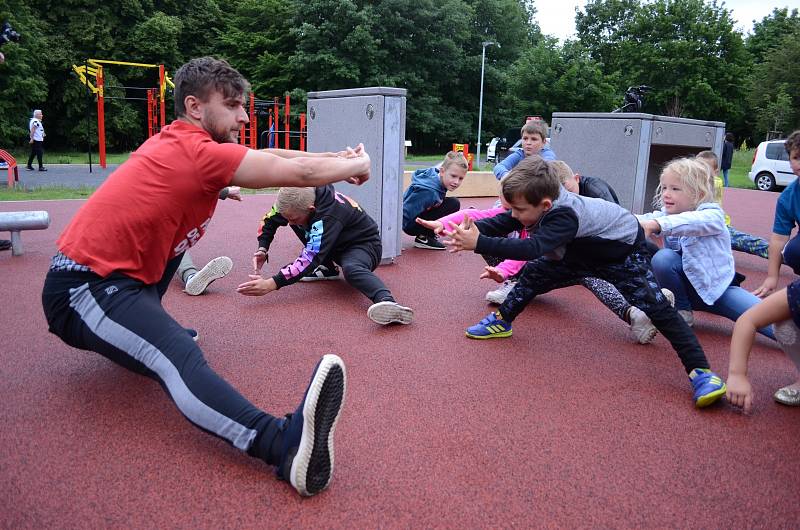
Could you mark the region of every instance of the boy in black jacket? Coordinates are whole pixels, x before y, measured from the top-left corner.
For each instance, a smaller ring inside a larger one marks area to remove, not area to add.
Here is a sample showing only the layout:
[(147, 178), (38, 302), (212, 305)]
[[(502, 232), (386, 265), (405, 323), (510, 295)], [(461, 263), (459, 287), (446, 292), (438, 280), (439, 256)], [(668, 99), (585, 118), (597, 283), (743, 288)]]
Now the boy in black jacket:
[[(473, 223), (467, 217), (461, 225), (443, 233), (448, 237), (443, 242), (451, 252), (473, 249), (476, 253), (527, 261), (518, 282), (499, 309), (465, 331), (468, 337), (478, 339), (502, 338), (512, 336), (511, 323), (536, 296), (584, 277), (600, 278), (614, 285), (629, 303), (643, 310), (677, 352), (691, 381), (695, 406), (704, 407), (713, 403), (725, 394), (725, 384), (710, 368), (702, 348), (693, 332), (670, 304), (657, 285), (650, 263), (650, 254), (645, 245), (645, 234), (636, 217), (618, 205), (601, 199), (581, 197), (563, 188), (550, 165), (541, 159), (530, 158), (522, 161), (502, 180), (502, 193), (511, 210), (491, 218), (482, 219)], [(524, 239), (509, 239), (504, 234), (527, 228), (528, 237)], [(434, 222), (419, 220), (421, 224), (435, 230), (441, 230)]]
[[(259, 247), (253, 257), (254, 271), (251, 280), (240, 285), (236, 290), (244, 295), (260, 296), (296, 282), (310, 275), (339, 277), (335, 263), (341, 265), (345, 280), (373, 302), (367, 313), (370, 320), (383, 325), (393, 323), (409, 324), (413, 319), (413, 310), (397, 303), (386, 286), (373, 272), (380, 262), (382, 251), (381, 239), (377, 225), (354, 200), (336, 191), (332, 185), (313, 188), (281, 188), (274, 206), (265, 216), (259, 239)], [(269, 247), (278, 228), (288, 224), (304, 244), (304, 249), (294, 262), (285, 266), (266, 280), (257, 274), (267, 260)]]

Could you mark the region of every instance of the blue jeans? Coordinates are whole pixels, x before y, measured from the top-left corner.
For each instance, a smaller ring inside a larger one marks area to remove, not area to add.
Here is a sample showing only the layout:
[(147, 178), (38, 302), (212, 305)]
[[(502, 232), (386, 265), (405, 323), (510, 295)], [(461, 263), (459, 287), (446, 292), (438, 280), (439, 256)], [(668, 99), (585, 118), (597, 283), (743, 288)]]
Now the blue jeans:
[(729, 169), (722, 169), (724, 187), (728, 187), (729, 185)]
[[(739, 286), (729, 286), (719, 298), (711, 305), (705, 303), (698, 294), (683, 271), (681, 254), (671, 249), (661, 249), (652, 257), (652, 264), (655, 275), (660, 286), (671, 290), (675, 296), (675, 309), (680, 310), (697, 310), (719, 315), (735, 321), (748, 309), (760, 302), (759, 298)], [(775, 339), (772, 326), (758, 329), (762, 335)]]

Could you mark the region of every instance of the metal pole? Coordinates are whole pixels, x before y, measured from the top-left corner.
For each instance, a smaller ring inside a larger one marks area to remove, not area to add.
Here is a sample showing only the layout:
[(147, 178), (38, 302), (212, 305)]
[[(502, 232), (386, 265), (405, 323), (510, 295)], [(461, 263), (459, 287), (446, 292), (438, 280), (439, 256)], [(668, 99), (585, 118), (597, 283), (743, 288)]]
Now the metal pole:
[[(87, 81), (86, 87), (87, 89), (87, 106), (86, 121), (87, 125), (86, 129), (87, 143), (89, 166), (89, 174), (93, 173), (92, 168), (92, 143), (90, 139), (90, 126), (89, 122), (91, 109), (91, 90)], [(85, 72), (89, 73), (88, 72), (88, 66), (86, 62), (84, 64)]]
[(479, 110), (477, 140), (476, 161), (476, 171), (480, 168), (481, 138), (482, 116), (483, 89), (484, 75), (485, 51), (488, 43), (484, 42), (482, 45), (482, 51), (481, 74), (480, 85)]

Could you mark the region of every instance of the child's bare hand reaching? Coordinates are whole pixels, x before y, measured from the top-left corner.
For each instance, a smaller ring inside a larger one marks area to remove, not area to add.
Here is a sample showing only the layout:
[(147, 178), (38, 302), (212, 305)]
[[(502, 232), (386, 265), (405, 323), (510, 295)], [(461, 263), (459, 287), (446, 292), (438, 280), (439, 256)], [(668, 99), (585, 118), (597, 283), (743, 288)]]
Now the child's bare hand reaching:
[(454, 227), (452, 231), (446, 231), (443, 232), (447, 239), (443, 240), (443, 244), (447, 247), (449, 252), (453, 253), (465, 250), (475, 250), (480, 233), (477, 227), (469, 216), (465, 214), (462, 222), (458, 225)]
[(444, 227), (442, 222), (433, 220), (427, 220), (419, 218), (416, 218), (416, 223), (428, 229), (433, 231), (435, 234), (440, 235), (443, 231)]
[(657, 235), (661, 233), (662, 228), (658, 221), (654, 219), (648, 220), (639, 220), (640, 224), (644, 231), (646, 238), (650, 238)]
[(249, 275), (250, 281), (240, 284), (237, 288), (237, 292), (243, 295), (252, 296), (263, 296), (277, 289), (277, 286), (273, 278), (264, 279), (260, 276), (256, 275)]
[(742, 408), (745, 413), (749, 413), (752, 405), (752, 400), (753, 392), (752, 387), (746, 376), (735, 374), (729, 374), (726, 384), (727, 386), (726, 396), (729, 402), (734, 406)]
[(482, 279), (491, 279), (498, 283), (503, 283), (506, 278), (498, 268), (490, 266), (486, 266), (484, 270), (481, 274), (479, 278)]

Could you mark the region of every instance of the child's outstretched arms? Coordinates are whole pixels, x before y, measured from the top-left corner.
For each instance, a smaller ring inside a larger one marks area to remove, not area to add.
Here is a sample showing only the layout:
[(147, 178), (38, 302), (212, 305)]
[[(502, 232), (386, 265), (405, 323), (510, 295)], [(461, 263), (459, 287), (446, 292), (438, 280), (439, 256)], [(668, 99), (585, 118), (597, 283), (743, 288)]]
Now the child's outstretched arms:
[(449, 252), (453, 253), (465, 250), (474, 250), (477, 246), (477, 244), (480, 233), (477, 227), (471, 218), (465, 215), (463, 220), (460, 224), (453, 227), (451, 231), (445, 230), (443, 232), (446, 237), (442, 242), (447, 248)]
[(731, 349), (726, 396), (732, 405), (743, 408), (746, 413), (751, 410), (753, 390), (747, 377), (747, 366), (755, 335), (758, 329), (791, 318), (786, 289), (782, 289), (766, 298), (760, 303), (752, 307), (740, 316), (736, 322), (731, 341)]

